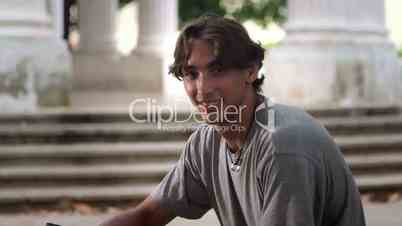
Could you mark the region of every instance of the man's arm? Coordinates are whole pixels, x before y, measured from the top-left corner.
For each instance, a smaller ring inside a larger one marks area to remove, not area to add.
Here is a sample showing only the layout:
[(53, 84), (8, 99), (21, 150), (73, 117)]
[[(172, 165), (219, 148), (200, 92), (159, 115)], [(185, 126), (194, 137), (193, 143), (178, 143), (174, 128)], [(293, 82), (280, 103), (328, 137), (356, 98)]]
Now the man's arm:
[(276, 225), (287, 226), (308, 226), (321, 225), (320, 222), (316, 222), (317, 210), (321, 211), (322, 207), (321, 202), (322, 193), (316, 189), (316, 182), (320, 176), (317, 172), (315, 164), (310, 159), (300, 155), (286, 153), (284, 154), (276, 154), (272, 155), (270, 161), (266, 166), (262, 180), (263, 196), (263, 212), (258, 226)]
[(149, 196), (135, 208), (127, 211), (116, 216), (100, 224), (100, 226), (146, 226), (150, 225), (155, 226), (160, 226), (165, 225), (169, 222), (174, 218), (168, 211), (162, 208), (158, 202), (153, 200)]

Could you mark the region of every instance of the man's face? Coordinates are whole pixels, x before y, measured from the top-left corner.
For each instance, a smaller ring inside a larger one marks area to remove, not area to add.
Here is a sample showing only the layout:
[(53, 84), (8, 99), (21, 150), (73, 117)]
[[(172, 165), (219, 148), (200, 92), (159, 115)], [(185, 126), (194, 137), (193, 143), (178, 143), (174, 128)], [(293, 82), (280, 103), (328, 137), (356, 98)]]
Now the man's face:
[(219, 125), (238, 122), (241, 115), (245, 107), (249, 103), (245, 103), (245, 96), (251, 92), (255, 92), (250, 84), (256, 79), (257, 73), (251, 69), (227, 69), (221, 70), (215, 63), (215, 58), (212, 47), (206, 41), (200, 40), (194, 40), (192, 43), (192, 51), (185, 68), (183, 78), (185, 90), (192, 102), (198, 109), (202, 117), (207, 123)]

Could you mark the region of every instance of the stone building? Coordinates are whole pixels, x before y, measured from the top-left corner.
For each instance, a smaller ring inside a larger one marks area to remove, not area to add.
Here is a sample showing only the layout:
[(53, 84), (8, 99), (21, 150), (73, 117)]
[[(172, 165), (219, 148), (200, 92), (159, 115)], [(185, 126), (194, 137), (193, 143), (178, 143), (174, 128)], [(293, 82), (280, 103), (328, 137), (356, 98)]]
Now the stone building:
[(177, 0), (137, 0), (139, 16), (132, 19), (138, 21), (139, 29), (137, 48), (128, 56), (124, 56), (117, 51), (115, 37), (118, 0), (78, 0), (79, 16), (79, 27), (80, 39), (78, 49), (72, 52), (68, 50), (66, 41), (62, 39), (64, 0), (5, 0), (0, 2), (0, 112), (34, 112), (42, 109), (57, 108), (69, 109), (76, 107), (84, 107), (88, 104), (92, 106), (103, 105), (117, 106), (128, 105), (132, 94), (149, 95), (160, 98), (163, 92), (162, 80), (164, 52), (168, 48), (166, 40), (171, 40), (177, 29)]
[(385, 17), (384, 0), (334, 0), (288, 0), (288, 20), (285, 26), (287, 35), (280, 45), (272, 50), (268, 56), (267, 68), (268, 80), (264, 90), (279, 101), (301, 106), (321, 107), (336, 106), (376, 105), (400, 104), (402, 99), (402, 71), (395, 47), (389, 38), (385, 25)]
[(16, 112), (35, 111), (41, 106), (57, 106), (69, 104), (69, 95), (71, 91), (71, 59), (70, 54), (56, 27), (58, 27), (56, 16), (60, 11), (57, 7), (43, 0), (34, 0), (30, 1), (22, 0), (9, 0), (7, 1), (0, 1), (0, 112)]
[[(78, 49), (72, 52), (68, 49), (65, 41), (62, 37), (63, 25), (63, 0), (1, 0), (0, 5), (0, 113), (15, 112), (31, 112), (52, 108), (70, 109), (76, 107), (95, 106), (127, 106), (133, 96), (149, 96), (166, 99), (162, 78), (166, 73), (166, 51), (171, 53), (174, 35), (177, 30), (177, 0), (137, 0), (138, 10), (138, 17), (132, 19), (137, 21), (139, 29), (137, 47), (128, 56), (124, 56), (117, 51), (115, 37), (118, 0), (78, 0), (80, 41)], [(264, 87), (264, 92), (279, 101), (304, 106), (329, 106), (371, 104), (398, 104), (401, 96), (402, 73), (395, 49), (388, 38), (384, 20), (384, 0), (334, 0), (288, 0), (289, 18), (285, 27), (287, 35), (283, 42), (267, 55), (267, 74), (269, 78)]]

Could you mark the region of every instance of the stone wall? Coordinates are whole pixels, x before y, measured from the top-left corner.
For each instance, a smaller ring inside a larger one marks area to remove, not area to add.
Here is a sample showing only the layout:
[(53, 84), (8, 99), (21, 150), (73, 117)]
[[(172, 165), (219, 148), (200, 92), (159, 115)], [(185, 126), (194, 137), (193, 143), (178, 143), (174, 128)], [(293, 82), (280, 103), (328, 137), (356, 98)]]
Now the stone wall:
[(55, 31), (55, 27), (51, 22), (48, 6), (44, 0), (29, 1), (25, 0), (11, 1), (0, 1), (0, 109), (0, 113), (25, 112), (29, 112), (36, 111), (42, 108), (51, 107), (63, 107), (69, 105), (69, 96), (71, 88), (71, 58), (65, 42), (59, 37)]

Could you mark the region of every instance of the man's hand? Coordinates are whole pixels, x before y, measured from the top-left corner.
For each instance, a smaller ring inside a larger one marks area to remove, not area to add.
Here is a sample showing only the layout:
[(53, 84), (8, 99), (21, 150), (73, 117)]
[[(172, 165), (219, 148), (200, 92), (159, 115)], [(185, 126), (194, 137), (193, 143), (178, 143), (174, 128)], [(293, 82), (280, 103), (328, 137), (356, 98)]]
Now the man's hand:
[(141, 203), (138, 206), (131, 210), (129, 210), (110, 219), (102, 223), (100, 226), (157, 226), (161, 226), (165, 225), (172, 220), (174, 216), (160, 206), (158, 202), (155, 201), (148, 197)]

